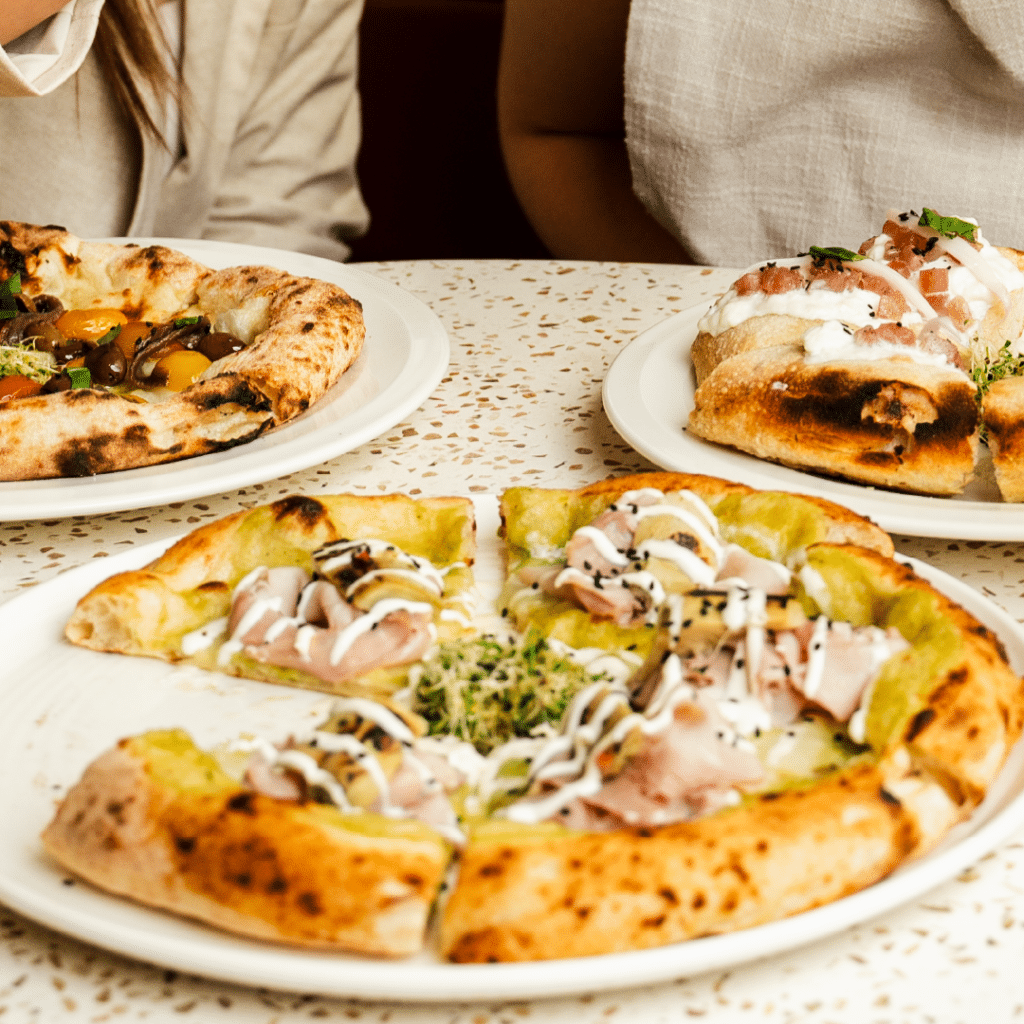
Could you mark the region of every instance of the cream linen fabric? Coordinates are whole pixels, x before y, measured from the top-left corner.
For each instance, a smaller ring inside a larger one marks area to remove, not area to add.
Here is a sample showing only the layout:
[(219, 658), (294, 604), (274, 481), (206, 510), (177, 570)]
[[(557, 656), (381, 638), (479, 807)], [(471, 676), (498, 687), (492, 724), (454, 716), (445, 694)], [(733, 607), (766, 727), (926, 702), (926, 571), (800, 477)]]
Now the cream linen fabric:
[[(42, 97), (35, 96), (12, 51), (0, 65), (0, 128), (2, 134), (0, 218), (62, 224), (85, 238), (108, 235), (192, 237), (274, 246), (343, 260), (349, 251), (343, 240), (364, 232), (368, 219), (354, 172), (361, 130), (356, 75), (356, 32), (363, 0), (187, 0), (182, 30), (183, 78), (194, 101), (181, 127), (181, 150), (171, 155), (151, 138), (138, 141), (114, 102), (91, 54), (73, 52), (82, 42), (69, 31), (61, 58), (73, 74)], [(73, 7), (96, 7), (95, 0), (73, 0)], [(166, 123), (166, 112), (158, 112), (157, 123)], [(16, 52), (24, 37), (8, 49)]]
[(1020, 0), (799, 0), (632, 0), (626, 60), (626, 127), (635, 191), (659, 221), (681, 239), (698, 262), (737, 267), (806, 250), (811, 244), (856, 247), (881, 229), (887, 209), (933, 208), (944, 214), (977, 217), (991, 242), (1024, 248), (1024, 5)]

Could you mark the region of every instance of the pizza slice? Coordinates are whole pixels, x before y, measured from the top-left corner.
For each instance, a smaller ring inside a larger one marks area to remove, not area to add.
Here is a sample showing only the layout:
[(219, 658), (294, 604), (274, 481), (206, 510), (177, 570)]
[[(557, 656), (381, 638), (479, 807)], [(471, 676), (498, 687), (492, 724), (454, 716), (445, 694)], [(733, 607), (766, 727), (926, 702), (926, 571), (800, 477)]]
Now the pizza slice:
[(802, 256), (760, 264), (743, 274), (700, 321), (692, 355), (698, 385), (687, 429), (697, 436), (782, 464), (877, 486), (936, 495), (958, 494), (973, 475), (980, 433), (979, 396), (972, 373), (1006, 344), (1018, 355), (1024, 345), (1024, 253), (990, 245), (974, 222), (925, 211), (890, 215), (881, 233), (865, 242), (857, 253), (838, 247), (813, 247)]
[(405, 684), (409, 665), (418, 661), (437, 641), (472, 633), (475, 520), (469, 499), (338, 495), (316, 498), (295, 496), (232, 515), (192, 532), (146, 568), (116, 575), (100, 584), (80, 601), (65, 630), (68, 640), (91, 649), (180, 661), (249, 678), (340, 693), (370, 692), (387, 695)]
[(249, 937), (295, 945), (398, 957), (420, 950), (429, 915), (449, 862), (452, 844), (463, 839), (449, 798), (461, 786), (462, 774), (419, 737), (419, 723), (383, 705), (363, 700), (340, 700), (329, 719), (310, 734), (275, 745), (260, 737), (242, 738), (211, 751), (200, 750), (183, 730), (155, 731), (125, 739), (94, 761), (64, 799), (42, 836), (44, 848), (59, 863), (102, 889)]
[(10, 480), (89, 475), (181, 459), (242, 444), (302, 413), (326, 393), (360, 354), (365, 332), (360, 304), (336, 285), (264, 267), (236, 267), (215, 272), (171, 248), (86, 242), (62, 229), (0, 221), (0, 477)]

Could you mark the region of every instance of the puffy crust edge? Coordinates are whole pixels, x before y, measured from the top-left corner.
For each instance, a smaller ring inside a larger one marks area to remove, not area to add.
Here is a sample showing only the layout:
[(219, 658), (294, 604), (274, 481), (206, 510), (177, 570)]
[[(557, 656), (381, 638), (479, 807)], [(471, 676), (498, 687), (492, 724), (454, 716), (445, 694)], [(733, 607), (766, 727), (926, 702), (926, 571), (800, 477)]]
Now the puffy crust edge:
[(145, 737), (124, 741), (94, 761), (63, 801), (41, 837), (48, 853), (65, 867), (103, 889), (246, 936), (307, 947), (341, 949), (384, 956), (402, 956), (420, 949), (429, 912), (448, 861), (448, 845), (424, 826), (414, 835), (361, 835), (332, 822), (328, 809), (277, 800), (234, 786), (209, 792), (178, 791), (155, 780), (145, 754)]
[(886, 488), (943, 495), (959, 493), (973, 474), (980, 425), (973, 384), (964, 374), (898, 359), (806, 365), (798, 348), (791, 346), (742, 353), (719, 365), (697, 390), (687, 428), (692, 434), (782, 464)]

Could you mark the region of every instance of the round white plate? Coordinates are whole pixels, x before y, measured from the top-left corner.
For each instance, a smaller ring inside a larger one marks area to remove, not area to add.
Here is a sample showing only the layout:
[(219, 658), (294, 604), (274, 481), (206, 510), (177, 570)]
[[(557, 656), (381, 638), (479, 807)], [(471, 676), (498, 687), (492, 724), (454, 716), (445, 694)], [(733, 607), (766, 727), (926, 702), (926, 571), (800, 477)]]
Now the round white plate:
[(214, 269), (257, 263), (339, 284), (362, 303), (367, 335), (362, 354), (336, 385), (306, 413), (250, 443), (217, 453), (155, 466), (88, 477), (0, 483), (0, 521), (58, 517), (140, 508), (203, 496), (258, 483), (319, 464), (359, 446), (401, 421), (427, 398), (444, 375), (449, 361), (449, 339), (439, 320), (425, 304), (397, 286), (358, 269), (328, 259), (276, 249), (202, 240), (152, 238), (110, 241), (163, 244), (179, 250)]
[(604, 408), (615, 430), (636, 450), (661, 468), (682, 472), (708, 473), (764, 489), (781, 489), (831, 499), (873, 519), (886, 530), (916, 536), (948, 537), (966, 540), (1024, 540), (1024, 506), (1001, 502), (987, 450), (974, 480), (960, 497), (946, 498), (911, 495), (835, 480), (777, 465), (725, 447), (718, 446), (687, 433), (685, 428), (693, 403), (695, 384), (689, 352), (697, 332), (697, 322), (708, 308), (704, 305), (680, 312), (643, 333), (623, 350), (610, 368), (603, 386)]
[[(7, 781), (0, 792), (0, 900), (23, 914), (87, 942), (164, 967), (248, 985), (356, 998), (413, 1001), (519, 999), (644, 985), (743, 963), (820, 939), (908, 902), (963, 870), (1024, 825), (1024, 761), (1020, 744), (985, 803), (939, 850), (872, 887), (838, 902), (765, 926), (646, 951), (526, 964), (451, 965), (428, 952), (398, 963), (344, 955), (300, 951), (241, 939), (105, 894), (81, 882), (73, 882), (43, 854), (38, 837), (60, 797), (92, 759), (123, 736), (153, 728), (186, 726), (200, 745), (211, 745), (248, 730), (277, 740), (310, 726), (322, 716), (329, 700), (320, 694), (243, 681), (151, 660), (101, 654), (72, 647), (62, 639), (62, 628), (78, 597), (110, 573), (140, 566), (160, 553), (162, 542), (84, 566), (37, 587), (3, 607), (6, 635), (20, 640), (8, 646), (0, 673), (0, 776)], [(1017, 672), (1024, 669), (1024, 630), (991, 602), (949, 576), (918, 563), (910, 564), (999, 635)], [(493, 530), (482, 536), (481, 563), (498, 564)]]

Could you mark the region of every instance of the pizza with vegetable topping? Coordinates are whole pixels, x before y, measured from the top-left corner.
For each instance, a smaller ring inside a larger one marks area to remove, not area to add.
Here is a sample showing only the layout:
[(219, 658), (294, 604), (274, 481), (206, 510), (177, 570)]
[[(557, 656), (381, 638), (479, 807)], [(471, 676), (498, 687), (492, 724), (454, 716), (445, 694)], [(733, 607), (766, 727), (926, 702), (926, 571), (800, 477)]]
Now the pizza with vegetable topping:
[[(604, 481), (576, 491), (513, 487), (500, 500), (508, 576), (498, 604), (506, 630), (475, 632), (467, 588), (473, 517), (461, 499), (292, 498), (200, 528), (143, 571), (115, 576), (83, 598), (66, 630), (69, 640), (103, 650), (179, 659), (338, 695), (327, 720), (303, 736), (235, 736), (204, 752), (180, 729), (125, 738), (92, 764), (63, 800), (42, 841), (58, 863), (105, 889), (251, 937), (398, 957), (432, 942), (443, 958), (458, 963), (552, 959), (647, 948), (766, 923), (855, 893), (930, 850), (982, 801), (1024, 727), (1024, 687), (991, 631), (892, 557), (891, 540), (872, 523), (824, 500), (752, 489), (702, 476), (656, 473)], [(374, 664), (348, 654), (378, 631), (391, 655)], [(428, 643), (405, 644), (421, 613)], [(386, 610), (402, 621), (385, 632)]]
[[(935, 495), (959, 494), (974, 475), (980, 441), (988, 430), (998, 482), (1004, 501), (1023, 500), (1014, 445), (1007, 439), (1006, 422), (1014, 403), (1003, 397), (1024, 387), (1018, 372), (1024, 348), (1024, 252), (990, 245), (975, 222), (925, 210), (889, 214), (881, 233), (863, 243), (857, 253), (840, 247), (812, 247), (801, 256), (761, 263), (745, 272), (700, 320), (692, 352), (697, 388), (687, 428), (693, 435), (789, 466), (896, 490)], [(983, 401), (993, 379), (1006, 378), (991, 401)], [(1016, 433), (1024, 422), (1018, 415), (1012, 423)]]
[(171, 461), (234, 447), (302, 413), (325, 394), (359, 355), (365, 334), (360, 304), (338, 286), (265, 267), (236, 267), (215, 272), (171, 248), (86, 242), (62, 229), (0, 221), (0, 480), (86, 476)]

